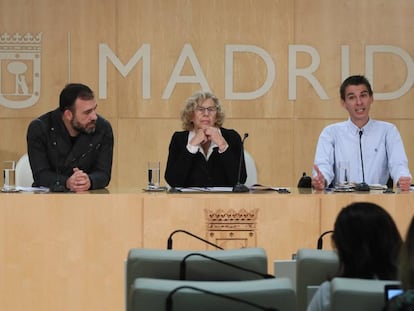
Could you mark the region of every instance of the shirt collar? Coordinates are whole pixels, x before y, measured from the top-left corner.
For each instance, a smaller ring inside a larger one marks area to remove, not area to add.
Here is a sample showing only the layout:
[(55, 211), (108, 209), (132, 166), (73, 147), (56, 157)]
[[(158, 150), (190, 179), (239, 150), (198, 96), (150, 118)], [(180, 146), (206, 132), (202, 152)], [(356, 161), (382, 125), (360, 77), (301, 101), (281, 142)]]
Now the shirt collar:
[(352, 122), (350, 118), (348, 118), (347, 123), (349, 129), (351, 133), (355, 134), (353, 135), (358, 135), (361, 130), (365, 134), (369, 133), (369, 130), (372, 128), (373, 124), (374, 121), (370, 118), (366, 124), (361, 128), (359, 128)]

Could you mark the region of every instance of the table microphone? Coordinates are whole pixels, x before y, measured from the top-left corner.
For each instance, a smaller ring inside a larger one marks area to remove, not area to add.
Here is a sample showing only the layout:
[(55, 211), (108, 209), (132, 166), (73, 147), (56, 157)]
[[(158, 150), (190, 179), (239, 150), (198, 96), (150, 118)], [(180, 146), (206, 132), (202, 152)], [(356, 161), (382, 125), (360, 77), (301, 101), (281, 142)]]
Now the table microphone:
[(249, 192), (249, 188), (246, 185), (242, 184), (241, 183), (241, 174), (242, 164), (244, 157), (244, 143), (245, 139), (250, 135), (247, 133), (245, 133), (241, 143), (241, 153), (240, 158), (238, 171), (237, 184), (233, 187), (232, 192), (241, 193), (245, 192)]
[(365, 182), (364, 169), (363, 157), (362, 153), (361, 138), (363, 134), (363, 132), (361, 129), (359, 132), (359, 142), (360, 150), (361, 164), (363, 181), (360, 183), (355, 185), (355, 190), (358, 191), (370, 191), (369, 185)]
[(231, 263), (200, 253), (191, 253), (189, 254), (188, 254), (181, 260), (180, 265), (180, 280), (186, 280), (186, 260), (190, 257), (195, 256), (199, 256), (219, 263), (225, 265), (229, 266), (238, 270), (241, 270), (250, 273), (258, 275), (264, 279), (268, 279), (275, 278), (275, 276), (265, 273), (263, 273), (247, 268)]
[(278, 311), (278, 309), (270, 307), (265, 307), (260, 305), (240, 298), (227, 295), (220, 293), (218, 293), (203, 289), (197, 287), (184, 285), (185, 286), (180, 286), (171, 291), (166, 298), (166, 306), (165, 310), (168, 311), (172, 311), (173, 309), (173, 295), (177, 292), (183, 289), (188, 289), (203, 293), (208, 295), (215, 296), (220, 298), (234, 301), (242, 304), (249, 305), (259, 310), (268, 311)]
[(211, 242), (196, 235), (185, 230), (179, 229), (174, 231), (173, 231), (168, 238), (167, 243), (167, 249), (170, 250), (171, 250), (173, 245), (173, 241), (172, 238), (175, 233), (180, 232), (184, 233), (193, 237), (203, 242), (221, 250), (223, 250), (223, 248)]
[(50, 192), (57, 192), (59, 193), (66, 192), (66, 190), (65, 186), (61, 184), (59, 180), (56, 180), (54, 184), (49, 188)]
[(320, 235), (320, 236), (317, 241), (317, 249), (320, 250), (322, 249), (323, 245), (323, 237), (328, 234), (330, 234), (334, 232), (333, 230), (329, 230), (324, 232)]

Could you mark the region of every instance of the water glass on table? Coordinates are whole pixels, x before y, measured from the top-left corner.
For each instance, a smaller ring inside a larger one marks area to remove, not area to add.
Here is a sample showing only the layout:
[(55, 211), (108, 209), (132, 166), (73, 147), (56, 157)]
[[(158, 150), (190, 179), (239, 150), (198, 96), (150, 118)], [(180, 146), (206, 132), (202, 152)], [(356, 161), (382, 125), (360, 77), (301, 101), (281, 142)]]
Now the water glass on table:
[(148, 189), (158, 189), (160, 186), (160, 162), (158, 161), (151, 161), (149, 162), (148, 163)]
[(3, 182), (4, 180), (3, 188), (2, 190), (6, 192), (11, 192), (16, 190), (15, 177), (15, 161), (4, 161), (3, 164)]
[(349, 161), (340, 161), (338, 164), (338, 177), (336, 187), (349, 187), (350, 185), (350, 179), (349, 181), (350, 175), (349, 176), (350, 170), (350, 166)]

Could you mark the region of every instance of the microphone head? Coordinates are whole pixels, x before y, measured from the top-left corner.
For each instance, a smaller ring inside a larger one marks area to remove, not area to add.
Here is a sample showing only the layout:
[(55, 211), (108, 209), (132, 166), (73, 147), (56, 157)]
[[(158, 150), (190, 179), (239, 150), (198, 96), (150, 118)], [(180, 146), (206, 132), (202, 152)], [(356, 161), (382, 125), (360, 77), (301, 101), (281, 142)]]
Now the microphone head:
[(320, 237), (317, 242), (317, 249), (320, 250), (322, 249), (323, 242), (322, 237)]
[(172, 248), (173, 242), (171, 236), (169, 239), (168, 237), (167, 244), (167, 250), (171, 250)]
[(238, 183), (234, 186), (233, 187), (232, 192), (238, 193), (242, 193), (249, 192), (250, 190), (246, 185), (239, 183)]
[(242, 140), (242, 144), (243, 146), (245, 139), (250, 135), (248, 133), (244, 133)]
[(66, 192), (66, 189), (58, 180), (49, 188), (50, 192)]
[(364, 182), (360, 183), (355, 186), (355, 190), (357, 191), (368, 192), (370, 191), (370, 188), (368, 184)]

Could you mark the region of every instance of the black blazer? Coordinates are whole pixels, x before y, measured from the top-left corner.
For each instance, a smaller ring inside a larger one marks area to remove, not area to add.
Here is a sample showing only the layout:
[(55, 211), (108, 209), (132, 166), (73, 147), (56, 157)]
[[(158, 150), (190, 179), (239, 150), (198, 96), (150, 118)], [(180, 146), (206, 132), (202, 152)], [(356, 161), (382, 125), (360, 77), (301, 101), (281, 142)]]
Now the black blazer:
[[(168, 160), (165, 173), (165, 178), (168, 184), (173, 187), (188, 187), (227, 186), (232, 187), (237, 183), (242, 144), (240, 135), (234, 130), (230, 129), (220, 128), (221, 134), (228, 143), (228, 147), (226, 151), (222, 153), (218, 153), (218, 147), (214, 148), (208, 162), (200, 151), (195, 154), (190, 153), (187, 149), (189, 131), (182, 131), (174, 133), (170, 142)], [(241, 183), (245, 182), (247, 177), (244, 159), (244, 156), (242, 160), (240, 179)]]

